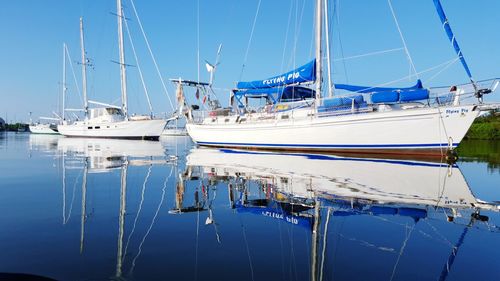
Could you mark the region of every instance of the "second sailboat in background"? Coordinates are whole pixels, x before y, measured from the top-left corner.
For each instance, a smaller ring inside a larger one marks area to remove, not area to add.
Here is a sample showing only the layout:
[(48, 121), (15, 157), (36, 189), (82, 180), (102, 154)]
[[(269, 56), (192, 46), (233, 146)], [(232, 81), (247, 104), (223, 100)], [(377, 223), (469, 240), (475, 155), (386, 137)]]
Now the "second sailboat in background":
[[(124, 20), (121, 0), (117, 0), (118, 36), (120, 56), (121, 98), (122, 103), (121, 106), (117, 106), (104, 103), (90, 101), (87, 99), (86, 84), (86, 69), (87, 61), (85, 53), (83, 29), (83, 21), (80, 17), (80, 37), (82, 53), (82, 78), (85, 119), (80, 121), (68, 122), (58, 126), (59, 132), (63, 135), (69, 137), (115, 138), (132, 139), (145, 139), (158, 140), (167, 122), (162, 119), (155, 119), (150, 116), (145, 115), (137, 116), (129, 116), (128, 109), (127, 91), (126, 68), (124, 52), (123, 29), (123, 20)], [(99, 105), (104, 107), (89, 108), (88, 103)]]

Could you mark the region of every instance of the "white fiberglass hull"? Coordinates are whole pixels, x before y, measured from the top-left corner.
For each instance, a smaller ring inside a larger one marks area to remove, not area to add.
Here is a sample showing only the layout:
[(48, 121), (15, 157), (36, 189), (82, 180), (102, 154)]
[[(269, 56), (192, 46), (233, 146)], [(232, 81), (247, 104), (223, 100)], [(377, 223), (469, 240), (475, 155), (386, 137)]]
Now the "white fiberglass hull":
[(36, 134), (50, 134), (55, 135), (60, 133), (49, 126), (51, 125), (47, 124), (37, 124), (35, 125), (29, 125), (29, 129), (31, 133)]
[(68, 137), (79, 137), (102, 138), (140, 139), (158, 139), (162, 132), (167, 122), (163, 120), (132, 120), (130, 121), (102, 122), (87, 122), (83, 121), (72, 123), (74, 124), (59, 125), (58, 129), (61, 134)]
[(455, 106), (436, 108), (429, 107), (358, 114), (353, 114), (322, 117), (308, 117), (294, 118), (290, 115), (288, 119), (277, 119), (253, 121), (239, 123), (222, 121), (206, 122), (200, 124), (188, 123), (186, 126), (189, 134), (196, 143), (204, 146), (283, 150), (320, 151), (341, 151), (366, 153), (371, 152), (440, 155), (449, 148), (455, 148), (461, 141), (479, 112), (473, 104), (469, 106)]

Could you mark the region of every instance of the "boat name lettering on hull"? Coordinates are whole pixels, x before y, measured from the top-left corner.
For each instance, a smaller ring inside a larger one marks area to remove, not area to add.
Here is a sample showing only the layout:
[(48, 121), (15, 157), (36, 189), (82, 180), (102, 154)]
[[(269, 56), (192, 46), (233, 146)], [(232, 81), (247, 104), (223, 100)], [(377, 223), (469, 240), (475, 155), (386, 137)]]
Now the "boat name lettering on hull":
[(448, 109), (446, 110), (446, 114), (459, 114), (468, 113), (469, 111), (469, 110), (465, 108), (461, 108), (459, 109)]

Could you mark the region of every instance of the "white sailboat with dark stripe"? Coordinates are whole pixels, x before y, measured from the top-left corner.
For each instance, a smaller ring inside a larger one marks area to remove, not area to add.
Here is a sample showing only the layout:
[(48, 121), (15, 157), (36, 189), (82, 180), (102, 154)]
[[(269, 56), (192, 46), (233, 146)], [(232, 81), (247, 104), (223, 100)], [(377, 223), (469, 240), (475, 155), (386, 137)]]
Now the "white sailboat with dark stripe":
[[(124, 53), (123, 30), (123, 20), (124, 20), (121, 0), (117, 0), (118, 33), (120, 57), (121, 96), (122, 106), (117, 106), (100, 102), (90, 101), (87, 99), (86, 86), (86, 69), (87, 61), (84, 47), (83, 22), (80, 18), (82, 60), (82, 76), (85, 119), (81, 121), (67, 122), (58, 126), (59, 132), (63, 135), (69, 137), (113, 138), (128, 139), (145, 139), (158, 140), (167, 122), (162, 119), (155, 119), (151, 116), (142, 115), (140, 116), (129, 116), (128, 109), (127, 93), (126, 68)], [(88, 103), (102, 107), (89, 108)]]
[[(221, 108), (219, 103), (213, 100), (214, 95), (210, 84), (178, 80), (172, 80), (180, 86), (191, 86), (202, 92), (209, 101), (203, 110), (197, 110), (198, 106), (186, 106), (188, 121), (186, 127), (190, 136), (200, 146), (229, 147), (249, 149), (288, 150), (394, 154), (443, 156), (458, 146), (475, 119), (482, 111), (494, 108), (498, 108), (498, 104), (482, 104), (482, 95), (495, 91), (499, 83), (498, 80), (474, 81), (456, 40), (451, 31), (448, 21), (438, 0), (434, 1), (439, 16), (454, 48), (471, 81), (470, 83), (450, 87), (429, 89), (423, 87), (420, 79), (414, 87), (402, 88), (369, 87), (335, 84), (336, 92), (350, 92), (344, 96), (332, 95), (333, 91), (323, 89), (322, 50), (323, 0), (316, 0), (316, 57), (312, 62), (287, 73), (267, 79), (248, 82), (239, 82), (231, 97), (232, 105), (228, 108)], [(266, 99), (266, 106), (258, 108), (251, 108), (248, 99)], [(476, 96), (477, 100), (476, 104), (465, 104), (464, 99)]]

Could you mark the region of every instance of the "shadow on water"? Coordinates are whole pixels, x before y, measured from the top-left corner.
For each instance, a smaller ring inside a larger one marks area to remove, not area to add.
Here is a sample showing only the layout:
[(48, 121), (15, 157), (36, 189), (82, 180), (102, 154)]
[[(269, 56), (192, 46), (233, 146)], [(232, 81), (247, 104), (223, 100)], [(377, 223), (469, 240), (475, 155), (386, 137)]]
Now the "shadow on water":
[(476, 140), (464, 140), (458, 148), (458, 152), (461, 162), (486, 162), (490, 171), (500, 172), (500, 141)]

